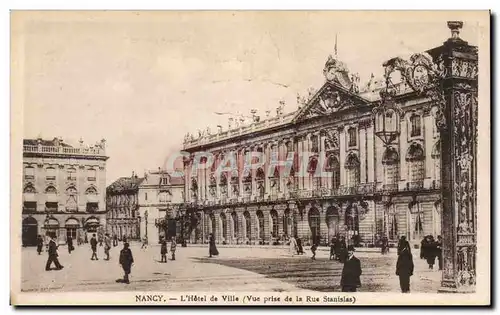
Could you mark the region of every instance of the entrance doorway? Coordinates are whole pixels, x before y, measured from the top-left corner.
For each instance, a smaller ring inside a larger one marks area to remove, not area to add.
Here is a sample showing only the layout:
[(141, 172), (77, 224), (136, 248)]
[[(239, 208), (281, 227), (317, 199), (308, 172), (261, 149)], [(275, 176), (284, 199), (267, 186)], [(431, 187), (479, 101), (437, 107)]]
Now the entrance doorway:
[(309, 219), (309, 224), (311, 232), (311, 240), (314, 244), (314, 241), (319, 242), (320, 238), (320, 215), (319, 210), (313, 207), (309, 211), (308, 215)]
[(330, 242), (335, 235), (340, 231), (338, 231), (339, 225), (339, 216), (338, 209), (332, 206), (327, 209), (326, 216), (326, 221), (328, 229), (328, 241)]
[(22, 245), (25, 246), (36, 246), (37, 244), (38, 226), (37, 220), (32, 217), (28, 217), (23, 220), (22, 225)]

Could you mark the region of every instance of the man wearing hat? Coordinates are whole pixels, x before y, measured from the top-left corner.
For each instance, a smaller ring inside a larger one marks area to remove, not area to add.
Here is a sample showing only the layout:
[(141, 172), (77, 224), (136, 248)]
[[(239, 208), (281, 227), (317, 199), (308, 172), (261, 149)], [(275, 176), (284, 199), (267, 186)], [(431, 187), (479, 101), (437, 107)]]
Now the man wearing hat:
[(48, 272), (53, 261), (56, 267), (56, 270), (60, 270), (64, 268), (59, 262), (58, 259), (58, 255), (57, 250), (58, 246), (56, 243), (56, 239), (55, 235), (52, 235), (48, 245), (48, 258), (45, 269)]
[(361, 286), (360, 277), (362, 273), (360, 261), (354, 254), (355, 249), (353, 245), (349, 245), (347, 249), (348, 254), (343, 267), (340, 284), (342, 288), (342, 292), (356, 292), (357, 288)]
[(134, 262), (132, 253), (129, 247), (129, 243), (125, 241), (123, 249), (120, 252), (119, 263), (122, 267), (124, 272), (124, 275), (123, 282), (128, 284), (129, 282), (129, 275), (131, 272), (131, 267)]

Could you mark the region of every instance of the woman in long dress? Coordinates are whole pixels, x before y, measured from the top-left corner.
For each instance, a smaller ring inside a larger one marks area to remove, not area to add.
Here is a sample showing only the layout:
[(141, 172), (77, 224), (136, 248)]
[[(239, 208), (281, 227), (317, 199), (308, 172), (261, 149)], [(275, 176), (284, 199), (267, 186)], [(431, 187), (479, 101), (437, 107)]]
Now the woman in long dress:
[(210, 232), (209, 241), (209, 257), (215, 256), (219, 255), (219, 253), (216, 246), (215, 242), (215, 238), (213, 234), (211, 233)]

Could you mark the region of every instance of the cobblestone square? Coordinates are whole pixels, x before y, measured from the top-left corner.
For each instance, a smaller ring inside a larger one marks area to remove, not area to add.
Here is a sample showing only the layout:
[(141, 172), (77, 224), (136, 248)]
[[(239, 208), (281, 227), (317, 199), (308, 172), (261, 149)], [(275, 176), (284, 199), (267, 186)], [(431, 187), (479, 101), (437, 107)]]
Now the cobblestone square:
[[(89, 245), (76, 246), (76, 250), (69, 255), (65, 246), (59, 247), (59, 258), (64, 270), (44, 271), (47, 255), (44, 251), (39, 257), (33, 247), (22, 248), (22, 290), (26, 292), (143, 291), (176, 291), (183, 292), (206, 291), (213, 292), (264, 291), (287, 292), (295, 291), (338, 292), (342, 263), (328, 260), (329, 253), (326, 247), (317, 251), (316, 261), (311, 261), (309, 252), (300, 256), (291, 256), (285, 247), (219, 247), (220, 257), (208, 258), (208, 247), (178, 247), (175, 261), (170, 260), (170, 252), (168, 263), (160, 263), (160, 246), (150, 246), (146, 249), (141, 249), (140, 244), (132, 243), (131, 247), (135, 260), (129, 285), (115, 282), (124, 275), (118, 261), (120, 246), (112, 248), (110, 261), (105, 261), (103, 247), (98, 247), (98, 261), (90, 261), (91, 251)], [(359, 292), (399, 292), (398, 279), (394, 272), (397, 257), (394, 251), (383, 256), (378, 252), (366, 252), (360, 251), (355, 254), (361, 261), (363, 272), (361, 277), (362, 285)], [(440, 284), (441, 272), (428, 270), (425, 261), (420, 259), (415, 251), (414, 256), (415, 270), (411, 286), (412, 292), (437, 292)]]

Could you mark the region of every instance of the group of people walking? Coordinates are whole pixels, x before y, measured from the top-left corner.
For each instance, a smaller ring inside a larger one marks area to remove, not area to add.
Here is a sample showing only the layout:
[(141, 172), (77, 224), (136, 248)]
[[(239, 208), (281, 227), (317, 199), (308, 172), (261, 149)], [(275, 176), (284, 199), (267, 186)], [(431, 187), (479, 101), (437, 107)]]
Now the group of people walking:
[(423, 238), (421, 242), (420, 253), (420, 258), (426, 260), (430, 269), (433, 269), (437, 257), (438, 260), (438, 267), (441, 271), (443, 267), (442, 250), (442, 240), (441, 236), (437, 236), (437, 240), (436, 241), (432, 235), (428, 235)]

